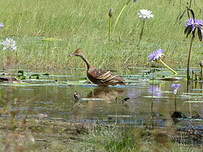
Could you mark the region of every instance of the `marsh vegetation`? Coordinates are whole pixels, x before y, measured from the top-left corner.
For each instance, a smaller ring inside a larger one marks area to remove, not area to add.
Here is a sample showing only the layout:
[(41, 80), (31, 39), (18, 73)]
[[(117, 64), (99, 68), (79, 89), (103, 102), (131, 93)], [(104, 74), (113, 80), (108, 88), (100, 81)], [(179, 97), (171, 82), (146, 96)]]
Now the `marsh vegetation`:
[[(197, 0), (111, 0), (34, 0), (30, 1), (26, 0), (0, 0), (0, 25), (0, 77), (0, 151), (19, 151), (82, 152), (155, 152), (163, 151), (180, 152), (201, 152), (203, 148), (203, 97), (202, 54), (203, 20), (203, 0)], [(127, 85), (120, 85), (100, 87), (91, 83), (87, 77), (84, 63), (77, 58), (67, 56), (80, 47), (92, 65), (109, 71), (103, 75), (102, 81), (120, 75)]]

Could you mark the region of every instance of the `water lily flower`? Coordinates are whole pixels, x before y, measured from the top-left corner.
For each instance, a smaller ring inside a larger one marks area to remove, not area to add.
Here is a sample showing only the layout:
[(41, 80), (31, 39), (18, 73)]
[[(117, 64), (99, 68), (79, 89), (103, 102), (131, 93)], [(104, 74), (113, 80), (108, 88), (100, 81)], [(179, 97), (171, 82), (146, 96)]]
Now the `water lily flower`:
[(197, 34), (200, 41), (202, 41), (203, 39), (203, 20), (195, 19), (195, 15), (193, 10), (189, 8), (187, 10), (189, 15), (189, 12), (192, 16), (192, 18), (189, 18), (186, 22), (185, 27), (186, 27), (184, 31), (184, 35), (185, 33), (187, 38), (190, 34), (192, 35), (189, 48), (188, 54), (187, 69), (187, 80), (191, 79), (190, 78), (190, 62), (192, 51), (192, 47), (196, 32), (197, 30)]
[(4, 24), (2, 23), (0, 23), (0, 29), (4, 27)]
[(16, 41), (11, 38), (6, 38), (6, 40), (5, 40), (1, 43), (3, 46), (3, 50), (16, 50), (17, 49), (16, 42)]
[(173, 93), (176, 94), (177, 94), (178, 89), (181, 87), (181, 84), (172, 84), (171, 87), (173, 89)]
[(161, 59), (162, 55), (163, 57), (164, 55), (165, 50), (160, 49), (158, 50), (157, 50), (153, 52), (148, 56), (150, 62), (151, 61), (156, 61), (160, 59)]
[(192, 33), (193, 37), (195, 37), (195, 33), (197, 30), (198, 36), (200, 41), (202, 41), (203, 37), (203, 20), (200, 20), (191, 18), (187, 20), (185, 26), (186, 27), (184, 32), (186, 35), (187, 38), (188, 36), (188, 35)]
[(138, 16), (138, 17), (145, 20), (145, 19), (149, 19), (154, 17), (154, 14), (153, 16), (152, 11), (145, 9), (141, 9), (140, 11), (139, 9)]
[(153, 62), (154, 61), (162, 63), (165, 67), (171, 71), (176, 75), (178, 73), (175, 71), (170, 67), (161, 59), (164, 55), (165, 50), (159, 49), (151, 53), (148, 57), (149, 61)]

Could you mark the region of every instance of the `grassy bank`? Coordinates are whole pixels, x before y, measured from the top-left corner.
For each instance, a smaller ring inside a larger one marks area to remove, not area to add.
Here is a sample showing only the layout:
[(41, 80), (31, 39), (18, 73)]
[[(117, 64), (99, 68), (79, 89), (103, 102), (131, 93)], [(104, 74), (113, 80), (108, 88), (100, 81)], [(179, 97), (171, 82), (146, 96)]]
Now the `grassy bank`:
[[(127, 67), (132, 66), (143, 66), (147, 65), (147, 58), (148, 54), (156, 49), (162, 48), (166, 50), (166, 62), (172, 65), (176, 68), (182, 67), (186, 67), (188, 49), (190, 40), (185, 38), (183, 31), (185, 22), (187, 18), (186, 13), (181, 20), (177, 24), (176, 20), (178, 15), (183, 12), (186, 7), (187, 0), (177, 1), (173, 0), (139, 1), (135, 3), (130, 2), (121, 17), (115, 30), (112, 34), (112, 40), (108, 42), (108, 12), (109, 8), (113, 8), (113, 22), (115, 22), (116, 18), (126, 1), (122, 0), (68, 0), (17, 0), (1, 0), (0, 3), (1, 8), (0, 13), (0, 22), (4, 23), (5, 27), (0, 30), (0, 39), (3, 40), (8, 37), (13, 38), (17, 43), (17, 52), (7, 51), (0, 51), (1, 68), (11, 68), (42, 69), (43, 71), (60, 69), (72, 67), (84, 67), (84, 64), (77, 58), (71, 58), (66, 56), (77, 48), (83, 48), (91, 63), (101, 68), (122, 70)], [(154, 18), (147, 21), (145, 26), (143, 38), (139, 46), (137, 44), (142, 23), (137, 14), (139, 9), (148, 9), (153, 11)], [(193, 56), (191, 64), (196, 67), (202, 58), (202, 43), (195, 39)], [(196, 14), (197, 18), (203, 19), (202, 10), (203, 0), (197, 0), (192, 3), (192, 7)]]
[[(156, 152), (202, 152), (202, 146), (189, 143), (184, 143), (185, 138), (178, 135), (178, 132), (171, 132), (168, 127), (167, 134), (164, 130), (149, 129), (129, 127), (124, 127), (113, 125), (100, 125), (84, 123), (71, 123), (54, 120), (43, 120), (43, 118), (38, 119), (30, 119), (22, 120), (10, 119), (4, 120), (0, 119), (0, 131), (1, 135), (0, 144), (0, 151), (4, 151), (39, 152), (37, 151), (44, 152), (81, 152), (79, 151), (89, 152)], [(174, 142), (174, 138), (177, 138), (182, 143)], [(186, 142), (190, 141), (187, 138)], [(192, 136), (190, 139), (192, 140)]]

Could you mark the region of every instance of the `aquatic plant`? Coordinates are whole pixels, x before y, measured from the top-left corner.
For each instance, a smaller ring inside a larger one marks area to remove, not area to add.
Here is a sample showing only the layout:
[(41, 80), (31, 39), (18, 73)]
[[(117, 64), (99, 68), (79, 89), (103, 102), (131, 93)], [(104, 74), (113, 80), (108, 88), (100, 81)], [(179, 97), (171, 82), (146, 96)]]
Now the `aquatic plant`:
[(142, 25), (141, 30), (139, 37), (138, 44), (138, 47), (140, 43), (143, 35), (145, 23), (146, 20), (149, 19), (153, 18), (154, 16), (152, 13), (152, 11), (144, 9), (141, 9), (140, 11), (139, 9), (138, 16), (142, 21)]
[(2, 23), (0, 23), (0, 28), (1, 30), (4, 26), (4, 24)]
[(165, 67), (171, 71), (172, 71), (176, 76), (177, 72), (167, 65), (162, 59), (162, 58), (164, 55), (165, 50), (159, 49), (151, 53), (148, 57), (149, 61), (153, 62), (153, 61), (162, 63)]
[[(190, 0), (186, 3), (187, 7), (183, 10), (184, 11), (177, 16), (177, 21), (180, 21), (187, 12), (188, 17), (189, 15), (189, 9), (191, 9), (192, 4), (192, 0)], [(181, 3), (180, 1), (180, 5), (181, 7)]]
[(179, 118), (184, 117), (181, 113), (181, 112), (176, 111), (177, 107), (176, 109), (177, 106), (176, 101), (177, 98), (176, 98), (178, 90), (180, 89), (182, 85), (181, 84), (177, 84), (175, 83), (171, 85), (172, 91), (173, 89), (174, 99), (174, 107), (175, 109), (172, 115), (171, 116), (175, 123), (177, 120), (175, 119)]
[(192, 18), (190, 18), (186, 21), (184, 33), (186, 34), (186, 38), (187, 37), (191, 34), (192, 35), (191, 37), (189, 49), (188, 54), (187, 69), (187, 80), (190, 80), (190, 64), (192, 49), (193, 42), (196, 34), (197, 33), (199, 40), (202, 41), (203, 37), (203, 20), (201, 20), (195, 19), (195, 17), (194, 13), (192, 9), (188, 9), (192, 16)]
[(148, 91), (150, 93), (154, 96), (161, 97), (162, 95), (162, 93), (160, 85), (156, 85), (152, 84), (154, 85), (150, 85)]
[(178, 89), (181, 88), (182, 85), (180, 84), (172, 84), (171, 87), (173, 89), (173, 93), (176, 94), (177, 94)]
[(3, 46), (3, 50), (14, 50), (14, 52), (17, 48), (16, 43), (16, 41), (11, 38), (6, 38), (6, 40), (5, 40), (1, 43)]
[(127, 0), (127, 1), (123, 6), (119, 14), (116, 19), (114, 26), (113, 31), (114, 32), (120, 18), (122, 14), (128, 5), (131, 1), (132, 0)]
[(203, 77), (203, 61), (200, 61), (199, 66), (200, 64), (200, 74), (201, 78), (200, 78), (202, 81)]
[(109, 19), (109, 34), (108, 32), (109, 38), (109, 42), (111, 39), (111, 34), (112, 22), (113, 10), (114, 9), (110, 8), (108, 13)]

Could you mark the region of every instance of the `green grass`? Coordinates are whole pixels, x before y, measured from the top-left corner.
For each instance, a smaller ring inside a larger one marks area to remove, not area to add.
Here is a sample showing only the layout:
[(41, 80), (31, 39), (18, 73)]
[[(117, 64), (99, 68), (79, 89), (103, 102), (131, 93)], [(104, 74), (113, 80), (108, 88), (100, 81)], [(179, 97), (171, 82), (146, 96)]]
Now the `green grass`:
[[(184, 25), (188, 15), (184, 16), (180, 23), (176, 23), (177, 16), (185, 9), (187, 0), (182, 0), (182, 4), (180, 7), (180, 1), (171, 0), (139, 1), (136, 3), (131, 2), (124, 11), (115, 30), (111, 35), (111, 41), (108, 40), (108, 12), (109, 8), (113, 8), (113, 24), (116, 18), (126, 1), (124, 0), (45, 0), (42, 1), (38, 0), (0, 0), (0, 22), (5, 23), (5, 28), (0, 30), (0, 39), (2, 40), (8, 37), (14, 38), (17, 42), (17, 53), (6, 51), (0, 51), (1, 68), (24, 68), (33, 70), (38, 69), (45, 71), (63, 69), (75, 67), (85, 67), (80, 59), (66, 56), (77, 48), (83, 48), (91, 63), (101, 68), (112, 69), (116, 69), (123, 73), (127, 72), (126, 66), (147, 66), (147, 57), (150, 52), (160, 48), (166, 50), (166, 56), (165, 61), (174, 68), (186, 67), (187, 58), (189, 43), (189, 39), (186, 39), (183, 33), (184, 29)], [(154, 15), (154, 18), (146, 22), (145, 29), (142, 40), (138, 48), (137, 43), (142, 23), (137, 15), (138, 9), (151, 9)], [(202, 43), (195, 39), (193, 49), (193, 57), (191, 61), (191, 66), (197, 66), (202, 57)], [(198, 7), (203, 5), (203, 0), (197, 0), (192, 3), (192, 7), (196, 14), (197, 18), (203, 19), (202, 10)], [(53, 38), (60, 39), (60, 41), (43, 41), (42, 38)]]
[(82, 140), (78, 142), (79, 141), (74, 141), (70, 144), (69, 151), (74, 152), (85, 151), (108, 152), (201, 152), (203, 147), (199, 146), (195, 146), (191, 144), (181, 144), (173, 142), (170, 137), (170, 132), (165, 133), (161, 133), (161, 128), (159, 131), (143, 129), (141, 128), (123, 128), (121, 127), (119, 128), (115, 126), (101, 126), (103, 127), (98, 127), (93, 130), (90, 131), (89, 134), (83, 136)]

